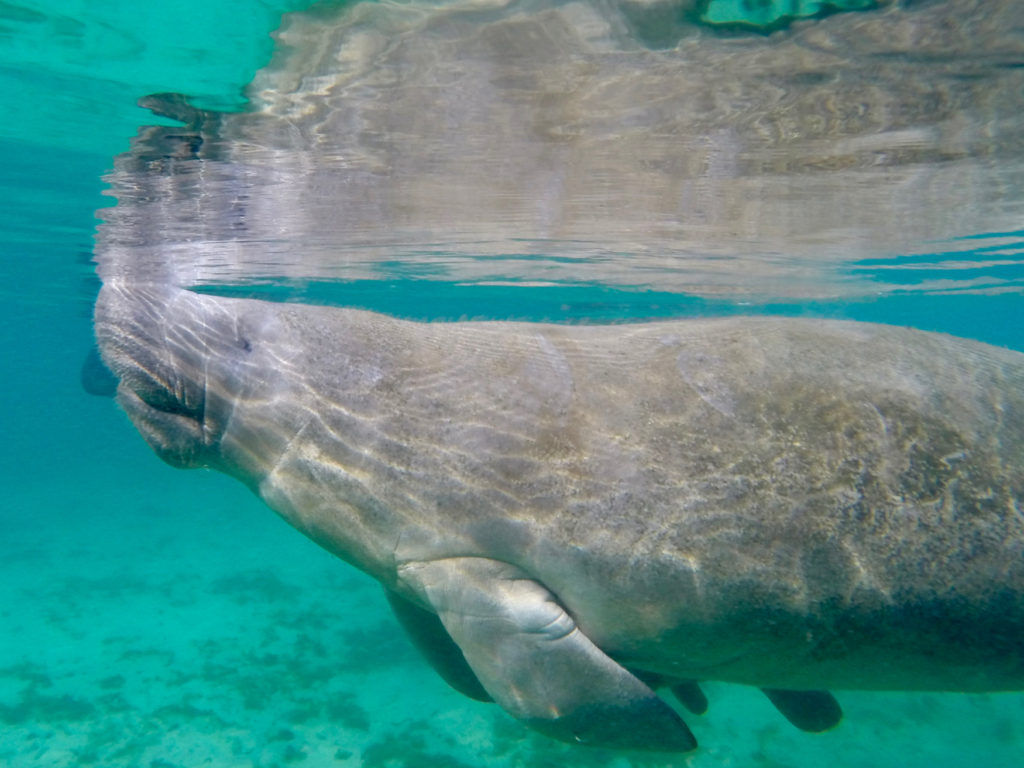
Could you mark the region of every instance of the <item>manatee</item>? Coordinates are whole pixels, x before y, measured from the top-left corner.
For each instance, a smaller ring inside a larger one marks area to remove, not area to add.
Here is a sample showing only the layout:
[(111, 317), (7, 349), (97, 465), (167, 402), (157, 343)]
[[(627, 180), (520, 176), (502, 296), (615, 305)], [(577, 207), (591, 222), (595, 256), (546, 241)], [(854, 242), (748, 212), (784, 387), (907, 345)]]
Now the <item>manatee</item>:
[(514, 717), (557, 739), (602, 747), (686, 751), (697, 745), (683, 719), (654, 688), (672, 688), (690, 709), (703, 711), (702, 680), (759, 686), (797, 726), (821, 731), (841, 716), (830, 689), (996, 691), (1024, 688), (1024, 354), (940, 334), (880, 325), (798, 318), (744, 317), (583, 326), (496, 321), (418, 323), (360, 310), (231, 298), (111, 277), (101, 289), (94, 317), (102, 359), (119, 379), (117, 399), (158, 456), (176, 467), (209, 467), (237, 477), (298, 530), (382, 583), (401, 620), (444, 678), (474, 699), (491, 699)]
[[(669, 698), (696, 715), (709, 708), (701, 681), (721, 680), (758, 686), (786, 719), (805, 731), (827, 731), (843, 716), (831, 689), (1003, 690), (1021, 688), (1021, 355), (975, 343), (903, 329), (810, 320), (739, 318), (584, 328), (516, 323), (413, 323), (363, 311), (229, 299), (222, 294), (264, 282), (284, 291), (313, 282), (414, 276), (448, 282), (629, 286), (750, 301), (865, 295), (892, 289), (878, 255), (933, 253), (935, 240), (1015, 231), (1019, 223), (1021, 44), (1014, 2), (878, 3), (879, 12), (837, 15), (771, 35), (717, 34), (691, 22), (706, 2), (455, 3), (356, 3), (284, 17), (273, 59), (251, 82), (241, 110), (221, 113), (174, 92), (147, 96), (139, 104), (181, 125), (145, 126), (107, 177), (118, 206), (105, 212), (97, 241), (99, 346), (124, 408), (159, 455), (176, 466), (215, 468), (238, 477), (301, 531), (380, 581), (396, 617), (430, 664), (454, 688), (566, 741), (622, 748), (688, 751), (696, 742)], [(82, 383), (100, 393), (112, 388), (99, 361), (89, 360)], [(942, 289), (978, 287), (946, 270)]]

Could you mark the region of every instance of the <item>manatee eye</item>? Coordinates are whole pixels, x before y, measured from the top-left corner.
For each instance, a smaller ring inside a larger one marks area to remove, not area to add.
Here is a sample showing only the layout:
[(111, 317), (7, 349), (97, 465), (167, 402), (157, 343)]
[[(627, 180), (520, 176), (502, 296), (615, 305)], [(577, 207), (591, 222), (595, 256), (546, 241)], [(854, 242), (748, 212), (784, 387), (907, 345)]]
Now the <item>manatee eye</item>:
[(238, 344), (241, 349), (246, 352), (251, 352), (252, 346), (249, 340), (242, 336), (239, 340)]

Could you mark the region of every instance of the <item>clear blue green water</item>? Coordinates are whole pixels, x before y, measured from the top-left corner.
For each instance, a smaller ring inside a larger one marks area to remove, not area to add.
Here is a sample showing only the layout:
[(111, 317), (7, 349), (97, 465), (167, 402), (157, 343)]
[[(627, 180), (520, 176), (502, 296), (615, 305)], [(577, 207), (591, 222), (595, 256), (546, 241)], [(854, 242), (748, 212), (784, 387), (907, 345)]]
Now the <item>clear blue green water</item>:
[[(5, 272), (0, 325), (6, 398), (0, 464), (5, 492), (0, 527), (0, 765), (24, 768), (59, 766), (366, 766), (748, 766), (1014, 766), (1024, 757), (1024, 694), (839, 693), (847, 716), (839, 729), (816, 737), (792, 730), (754, 690), (709, 683), (710, 713), (690, 722), (703, 746), (691, 757), (637, 756), (578, 750), (536, 736), (501, 713), (448, 691), (400, 635), (374, 583), (324, 553), (280, 521), (239, 485), (219, 474), (176, 471), (158, 462), (113, 403), (83, 393), (78, 368), (91, 343), (91, 307), (98, 285), (91, 260), (97, 209), (111, 205), (102, 180), (140, 125), (154, 122), (136, 99), (157, 92), (188, 93), (196, 106), (226, 110), (244, 107), (243, 89), (274, 52), (270, 34), (300, 2), (213, 0), (205, 2), (0, 2), (0, 201), (0, 234)], [(589, 321), (761, 312), (871, 320), (937, 330), (1024, 350), (1024, 269), (1020, 264), (1024, 229), (964, 230), (929, 247), (862, 254), (838, 270), (867, 291), (784, 292), (752, 301), (736, 294), (665, 289), (657, 272), (643, 285), (560, 280), (534, 285), (519, 271), (504, 280), (427, 277), (408, 254), (371, 278), (344, 282), (284, 279), (216, 289), (276, 299), (343, 303), (415, 318), (481, 317)], [(1009, 192), (1004, 205), (1012, 221), (1019, 201)]]

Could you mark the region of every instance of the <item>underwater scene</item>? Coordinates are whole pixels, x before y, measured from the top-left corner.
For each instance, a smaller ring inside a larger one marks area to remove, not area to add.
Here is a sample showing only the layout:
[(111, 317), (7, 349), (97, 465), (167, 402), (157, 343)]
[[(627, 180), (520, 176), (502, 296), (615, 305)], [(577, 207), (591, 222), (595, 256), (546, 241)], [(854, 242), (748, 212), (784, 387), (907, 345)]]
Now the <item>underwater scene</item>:
[(6, 492), (0, 520), (0, 767), (188, 768), (659, 767), (1019, 766), (1024, 752), (1024, 8), (1015, 0), (268, 0), (155, 1), (15, 0), (0, 3), (0, 229), (6, 277), (0, 314), (7, 402), (0, 459)]

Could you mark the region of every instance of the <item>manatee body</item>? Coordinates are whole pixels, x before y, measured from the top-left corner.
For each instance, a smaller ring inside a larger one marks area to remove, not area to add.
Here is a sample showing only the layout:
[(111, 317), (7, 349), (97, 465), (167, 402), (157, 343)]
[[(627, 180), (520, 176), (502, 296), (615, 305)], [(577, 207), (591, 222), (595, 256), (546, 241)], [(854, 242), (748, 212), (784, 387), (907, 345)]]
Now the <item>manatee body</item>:
[(1024, 690), (1024, 355), (970, 341), (897, 327), (806, 319), (733, 318), (606, 326), (563, 326), (507, 322), (413, 323), (363, 311), (212, 297), (163, 286), (122, 284), (106, 283), (97, 304), (96, 327), (103, 358), (120, 379), (119, 401), (158, 455), (178, 467), (212, 467), (240, 478), (296, 528), (383, 583), (397, 612), (441, 673), (469, 696), (494, 699), (511, 714), (560, 739), (618, 747), (683, 750), (695, 746), (686, 726), (650, 686), (675, 685), (683, 699), (701, 696), (692, 681), (723, 680), (766, 688), (782, 711), (831, 705), (826, 688), (971, 691)]

